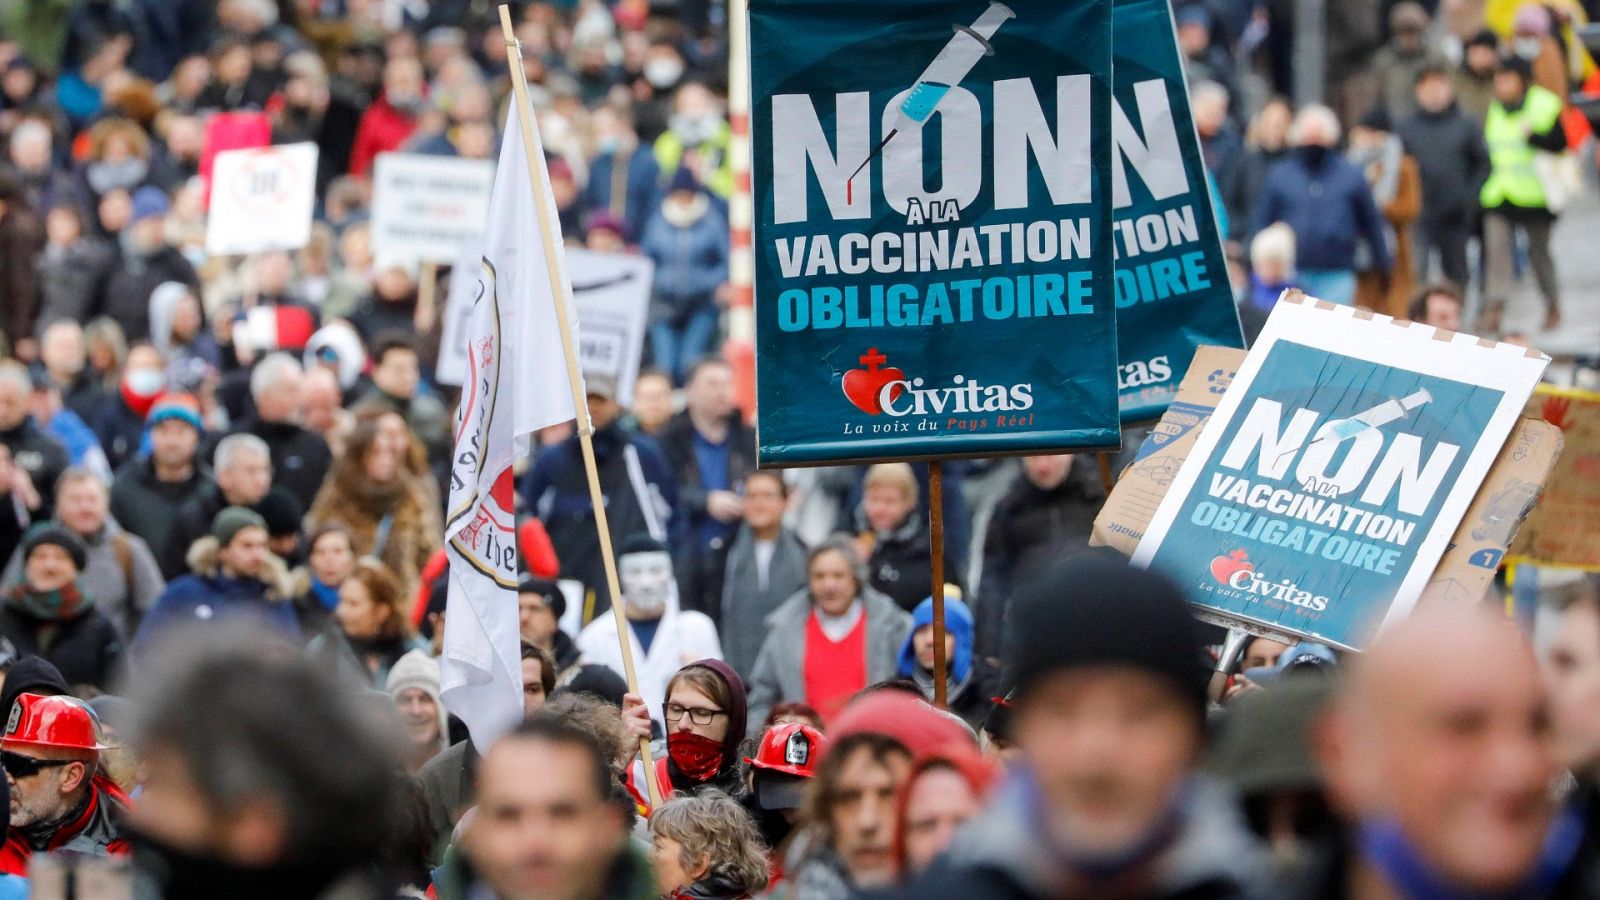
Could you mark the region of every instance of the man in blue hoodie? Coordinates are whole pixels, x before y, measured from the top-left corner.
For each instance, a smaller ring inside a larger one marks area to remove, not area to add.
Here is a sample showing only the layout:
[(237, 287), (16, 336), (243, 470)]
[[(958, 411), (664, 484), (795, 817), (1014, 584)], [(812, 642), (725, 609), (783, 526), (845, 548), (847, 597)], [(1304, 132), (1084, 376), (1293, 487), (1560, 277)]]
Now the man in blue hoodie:
[(1355, 295), (1358, 247), (1365, 242), (1370, 263), (1361, 267), (1382, 273), (1385, 283), (1393, 265), (1384, 223), (1363, 173), (1336, 151), (1339, 139), (1339, 123), (1334, 113), (1325, 106), (1311, 105), (1297, 115), (1290, 130), (1291, 155), (1270, 169), (1252, 217), (1251, 236), (1276, 222), (1285, 222), (1297, 237), (1297, 276), (1308, 295), (1342, 305), (1352, 305)]

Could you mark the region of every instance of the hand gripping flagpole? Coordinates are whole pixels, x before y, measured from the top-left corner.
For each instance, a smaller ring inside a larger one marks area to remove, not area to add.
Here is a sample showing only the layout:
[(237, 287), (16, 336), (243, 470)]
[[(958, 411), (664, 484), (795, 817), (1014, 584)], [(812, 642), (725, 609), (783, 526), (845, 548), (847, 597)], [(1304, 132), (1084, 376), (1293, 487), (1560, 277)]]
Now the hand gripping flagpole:
[[(532, 184), (536, 194), (534, 198), (560, 334), (596, 527), (629, 692), (640, 694), (630, 641), (630, 630), (623, 612), (622, 595), (592, 441), (592, 423), (589, 416), (570, 323), (564, 298), (568, 295), (566, 275), (552, 238), (558, 226), (545, 202), (548, 186), (541, 141), (528, 95), (525, 73), (509, 7), (500, 4), (499, 12), (507, 53), (512, 85)], [(658, 809), (662, 801), (655, 775), (654, 760), (647, 737), (640, 737), (639, 745), (651, 806)]]

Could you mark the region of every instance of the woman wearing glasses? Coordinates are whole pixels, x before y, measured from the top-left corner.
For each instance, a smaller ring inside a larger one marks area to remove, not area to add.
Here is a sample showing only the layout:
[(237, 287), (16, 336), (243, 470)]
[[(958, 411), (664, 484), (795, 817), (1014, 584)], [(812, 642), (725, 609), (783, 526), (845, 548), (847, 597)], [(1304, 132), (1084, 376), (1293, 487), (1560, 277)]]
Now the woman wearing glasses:
[[(667, 755), (655, 760), (657, 782), (664, 798), (675, 792), (693, 796), (712, 788), (737, 799), (748, 792), (740, 747), (746, 731), (747, 702), (744, 684), (736, 672), (721, 660), (704, 659), (681, 668), (668, 683), (661, 715), (666, 729)], [(646, 721), (647, 712), (640, 697), (629, 694), (623, 704), (633, 718)], [(645, 794), (641, 767), (630, 768), (630, 782), (641, 797)]]

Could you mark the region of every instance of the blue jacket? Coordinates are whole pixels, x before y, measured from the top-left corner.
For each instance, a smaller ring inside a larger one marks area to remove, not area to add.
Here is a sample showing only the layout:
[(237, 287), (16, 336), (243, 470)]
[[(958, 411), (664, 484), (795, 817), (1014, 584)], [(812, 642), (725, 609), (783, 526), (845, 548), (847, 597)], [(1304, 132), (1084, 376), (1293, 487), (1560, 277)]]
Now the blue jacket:
[[(631, 244), (639, 241), (645, 225), (658, 205), (661, 192), (658, 182), (660, 177), (659, 167), (648, 146), (635, 149), (627, 161), (627, 170), (622, 186), (625, 194), (621, 202), (621, 218), (625, 227), (625, 239)], [(592, 162), (589, 177), (582, 198), (583, 208), (590, 210), (610, 210), (613, 200), (616, 157), (615, 152), (602, 154)]]
[(224, 576), (217, 560), (217, 541), (208, 536), (196, 542), (188, 555), (192, 573), (173, 579), (140, 624), (132, 648), (136, 657), (141, 656), (170, 629), (203, 622), (253, 620), (286, 638), (298, 641), (301, 635), (293, 602), (289, 594), (286, 568), (280, 560), (269, 555), (260, 575), (252, 580)]
[(1296, 151), (1273, 166), (1268, 175), (1252, 217), (1251, 230), (1252, 235), (1276, 222), (1285, 222), (1296, 234), (1296, 266), (1300, 271), (1355, 270), (1358, 242), (1365, 240), (1371, 251), (1374, 269), (1387, 273), (1391, 268), (1390, 250), (1384, 235), (1384, 223), (1362, 172), (1337, 153), (1330, 151), (1319, 166), (1312, 167), (1304, 155)]
[(658, 209), (645, 226), (639, 248), (655, 262), (654, 297), (669, 309), (673, 319), (685, 318), (703, 303), (709, 303), (713, 292), (729, 278), (729, 227), (721, 211), (710, 203), (705, 214), (686, 229), (670, 225)]
[[(595, 594), (591, 614), (606, 612), (610, 603), (598, 541), (586, 473), (576, 436), (539, 452), (522, 481), (522, 495), (529, 512), (543, 521), (559, 560), (561, 577), (579, 580)], [(613, 541), (619, 544), (634, 534), (654, 530), (674, 547), (681, 546), (684, 516), (679, 515), (677, 482), (658, 444), (647, 435), (627, 433), (615, 422), (595, 432), (593, 442), (598, 475)], [(637, 458), (637, 478), (644, 483), (636, 489), (629, 456)]]

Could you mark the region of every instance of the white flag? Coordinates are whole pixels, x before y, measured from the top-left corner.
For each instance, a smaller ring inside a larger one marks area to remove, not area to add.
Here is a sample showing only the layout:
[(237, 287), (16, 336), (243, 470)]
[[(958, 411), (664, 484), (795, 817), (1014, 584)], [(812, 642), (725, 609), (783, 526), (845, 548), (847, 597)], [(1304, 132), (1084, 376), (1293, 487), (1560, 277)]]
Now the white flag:
[[(526, 453), (528, 435), (543, 427), (576, 418), (549, 274), (553, 266), (560, 275), (560, 293), (575, 340), (577, 323), (566, 276), (555, 203), (547, 189), (535, 194), (515, 104), (507, 120), (483, 242), (481, 268), (462, 338), (466, 343), (467, 371), (457, 415), (450, 495), (445, 527), (450, 569), (441, 684), (445, 706), (466, 723), (480, 752), (519, 721), (523, 712), (517, 598), (519, 567), (515, 537), (513, 464)], [(544, 203), (552, 233), (543, 239), (535, 202)]]

